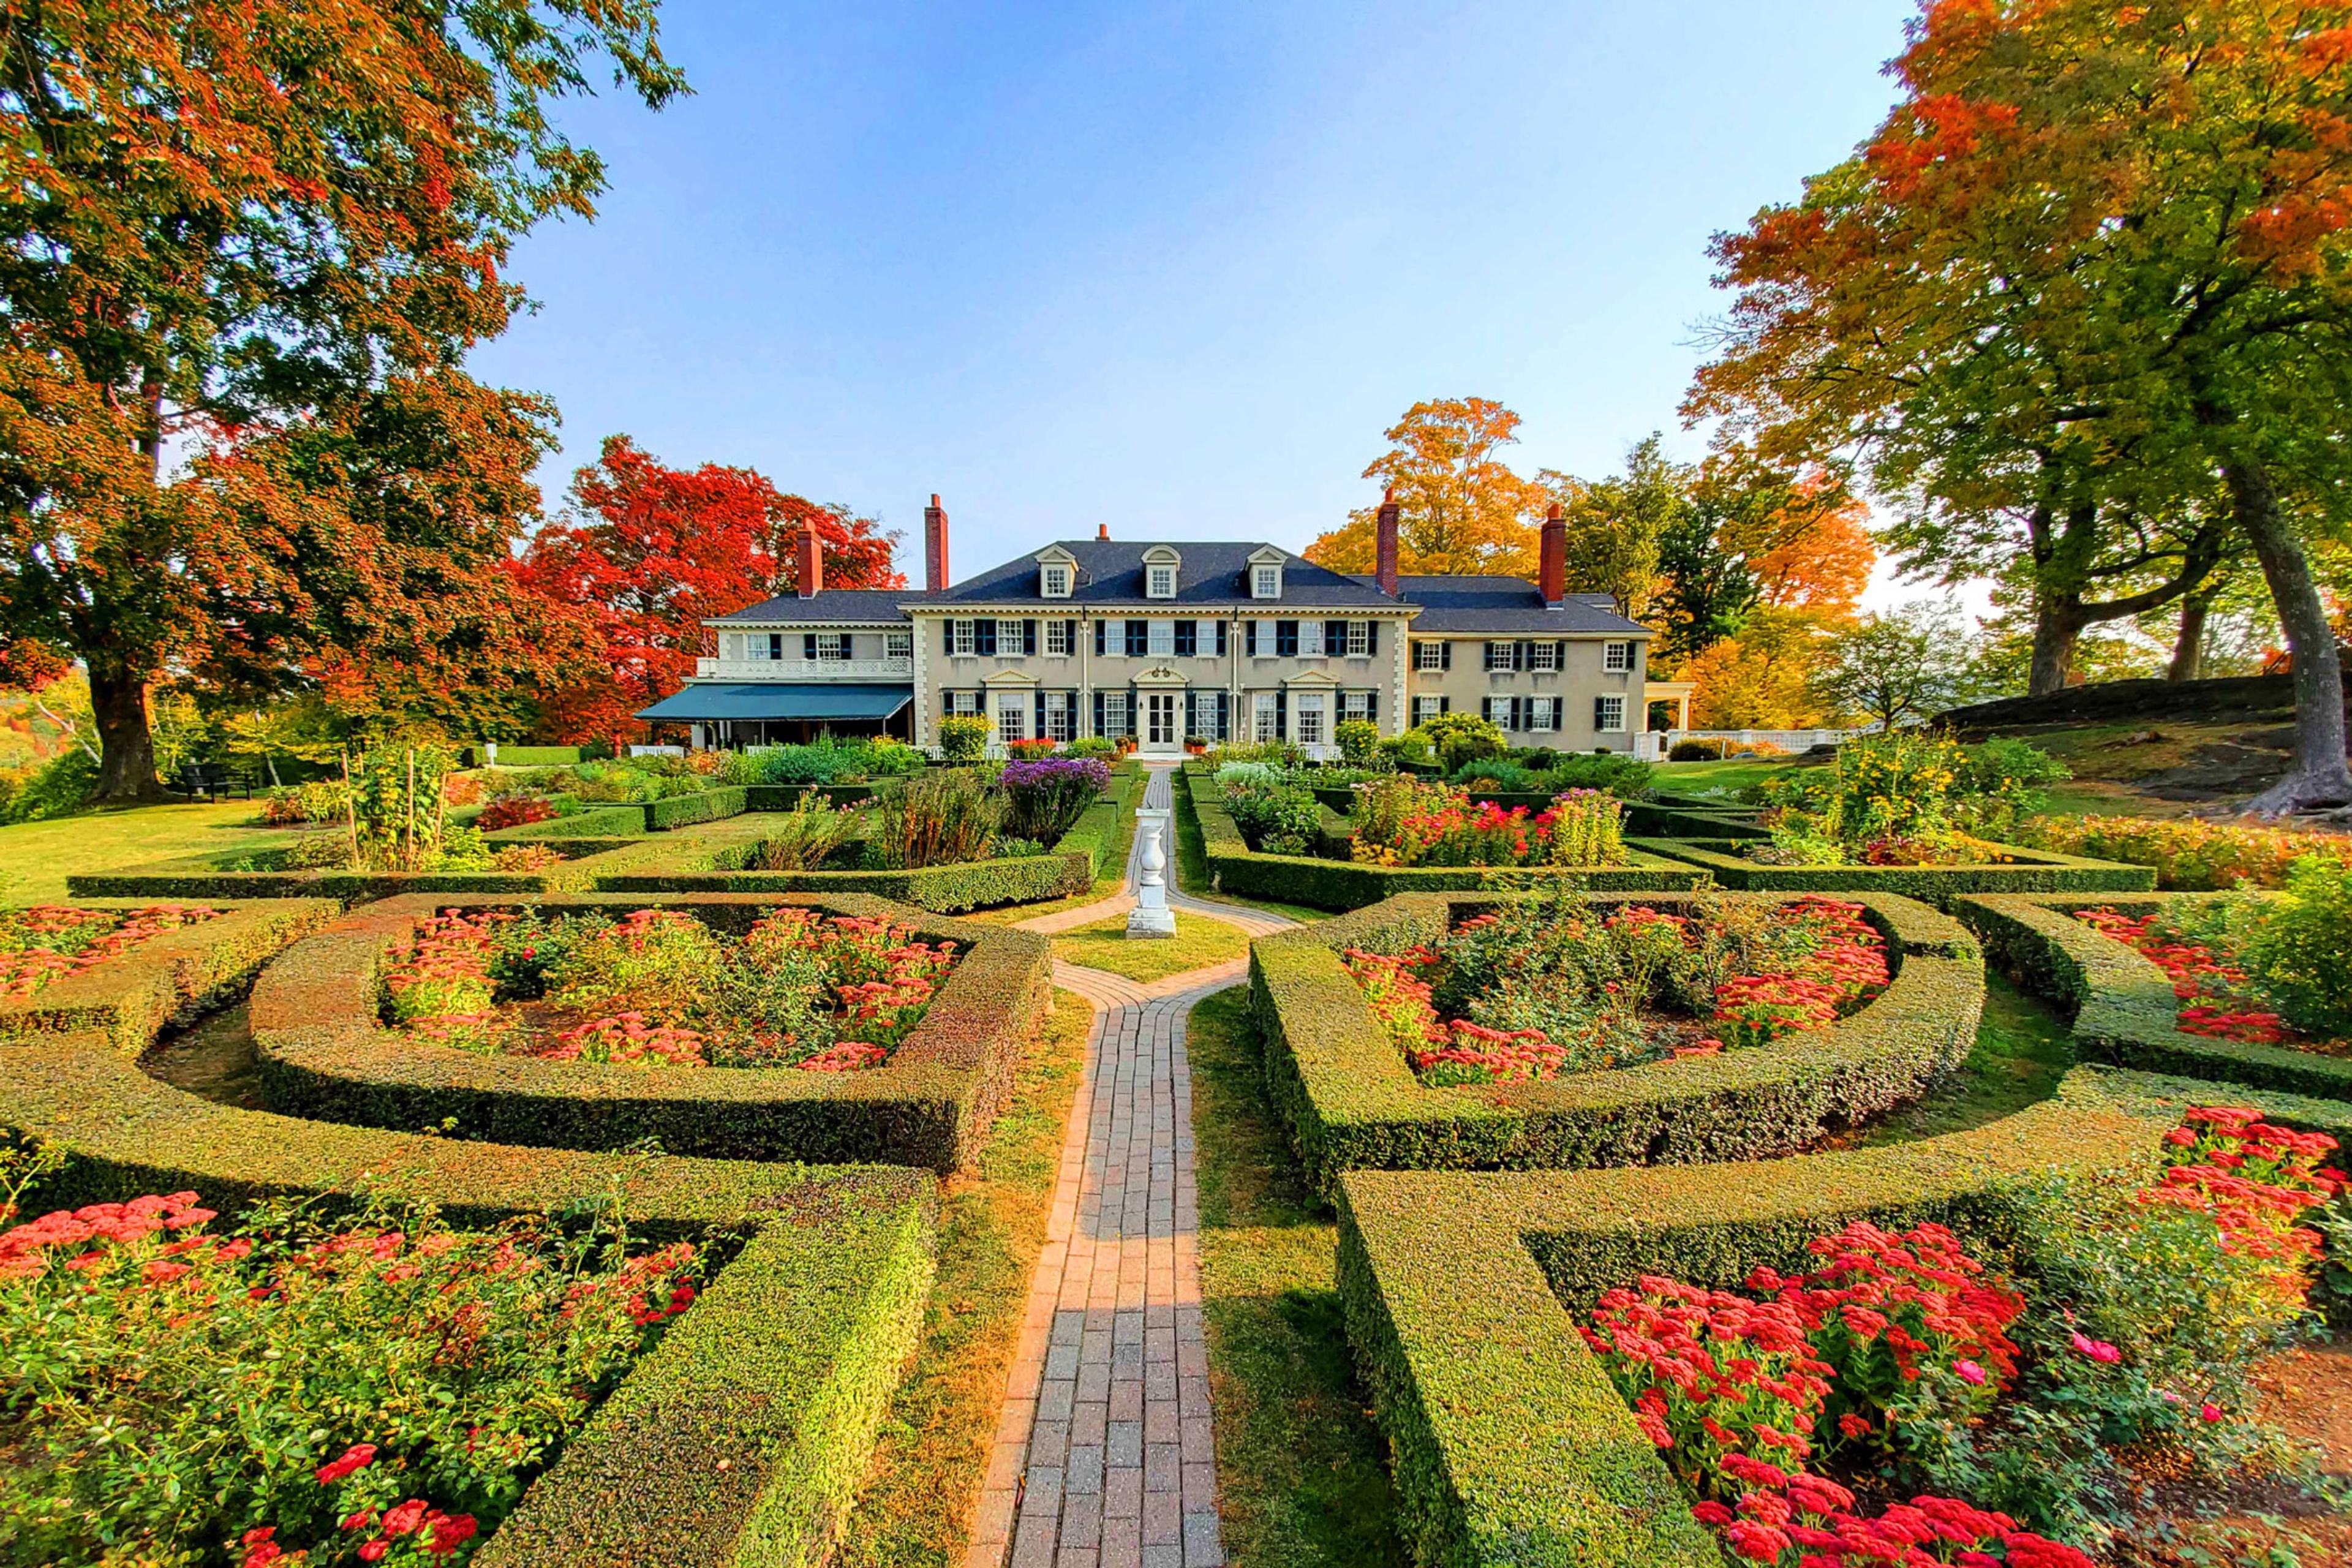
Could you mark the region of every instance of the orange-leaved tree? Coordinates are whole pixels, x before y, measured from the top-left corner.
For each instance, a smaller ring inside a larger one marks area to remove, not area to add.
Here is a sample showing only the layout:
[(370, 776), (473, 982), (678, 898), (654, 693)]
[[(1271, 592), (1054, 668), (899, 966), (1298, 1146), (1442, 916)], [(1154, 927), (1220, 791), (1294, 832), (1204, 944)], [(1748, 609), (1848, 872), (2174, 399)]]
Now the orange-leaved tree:
[[(1540, 488), (1517, 475), (1497, 454), (1515, 441), (1520, 416), (1496, 400), (1470, 397), (1417, 402), (1384, 434), (1391, 447), (1366, 468), (1363, 478), (1381, 479), (1399, 505), (1400, 571), (1408, 574), (1502, 574), (1533, 577), (1537, 563), (1535, 521), (1546, 499)], [(1339, 572), (1367, 574), (1376, 570), (1376, 506), (1352, 510), (1347, 523), (1317, 538), (1304, 552), (1308, 560)]]
[(606, 438), (598, 463), (579, 468), (572, 482), (569, 514), (536, 533), (520, 568), (525, 583), (552, 604), (578, 608), (591, 617), (596, 644), (588, 679), (576, 678), (550, 711), (553, 726), (566, 739), (603, 739), (639, 730), (635, 710), (675, 691), (692, 672), (703, 638), (702, 621), (799, 588), (791, 539), (814, 527), (821, 542), (825, 588), (898, 588), (907, 582), (892, 566), (895, 534), (879, 531), (875, 520), (782, 492), (755, 469), (709, 463), (691, 470), (667, 467), (622, 434)]
[[(455, 374), (469, 347), (504, 329), (520, 297), (500, 274), (514, 237), (550, 212), (592, 216), (603, 165), (549, 123), (548, 100), (586, 90), (594, 60), (656, 107), (684, 85), (658, 50), (650, 0), (46, 0), (10, 7), (0, 71), (0, 284), (9, 328), (0, 338), (0, 635), (37, 638), (84, 661), (102, 752), (100, 795), (136, 796), (157, 789), (146, 696), (150, 683), (214, 652), (213, 606), (299, 577), (306, 596), (262, 607), (281, 626), (328, 598), (365, 594), (393, 578), (350, 579), (333, 565), (366, 557), (367, 509), (342, 511), (339, 553), (308, 572), (252, 559), (235, 532), (257, 504), (289, 515), (316, 510), (304, 489), (317, 480), (339, 507), (339, 477), (289, 463), (270, 470), (288, 490), (260, 498), (257, 465), (238, 506), (221, 505), (165, 467), (166, 453), (200, 456), (299, 426), (357, 429), (394, 379)], [(305, 635), (276, 664), (290, 685), (324, 639)]]

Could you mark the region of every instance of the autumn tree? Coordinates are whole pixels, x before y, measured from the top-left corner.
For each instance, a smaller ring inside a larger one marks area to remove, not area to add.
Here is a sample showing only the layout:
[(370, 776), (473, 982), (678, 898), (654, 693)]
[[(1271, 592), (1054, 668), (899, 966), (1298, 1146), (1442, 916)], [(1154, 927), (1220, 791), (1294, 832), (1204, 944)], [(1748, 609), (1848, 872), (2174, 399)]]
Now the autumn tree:
[(621, 434), (604, 441), (599, 461), (575, 472), (567, 516), (536, 533), (520, 568), (524, 582), (549, 603), (584, 611), (593, 626), (595, 680), (576, 680), (553, 714), (556, 729), (573, 739), (603, 738), (636, 729), (635, 710), (676, 690), (693, 671), (704, 635), (701, 622), (799, 587), (791, 540), (812, 527), (821, 541), (827, 588), (898, 588), (907, 582), (892, 566), (895, 534), (879, 531), (875, 520), (782, 492), (756, 470), (711, 463), (688, 470), (667, 467)]
[(1969, 640), (1950, 610), (1914, 606), (1890, 613), (1870, 615), (1826, 639), (1811, 681), (1823, 706), (1839, 717), (1865, 719), (1887, 729), (1924, 720), (1970, 697)]
[(1550, 468), (1539, 471), (1537, 483), (1560, 510), (1568, 525), (1567, 584), (1577, 591), (1610, 594), (1622, 615), (1643, 618), (1660, 584), (1662, 540), (1691, 510), (1690, 491), (1696, 472), (1665, 458), (1662, 437), (1654, 433), (1629, 452), (1623, 474), (1588, 481)]
[[(586, 89), (600, 56), (621, 84), (656, 107), (683, 87), (656, 48), (653, 0), (65, 0), (12, 9), (0, 70), (0, 285), (10, 329), (0, 343), (0, 630), (68, 650), (87, 667), (102, 755), (100, 795), (135, 796), (157, 788), (146, 694), (152, 681), (213, 651), (209, 600), (264, 580), (226, 521), (252, 511), (213, 505), (164, 457), (235, 445), (305, 420), (348, 427), (367, 398), (396, 378), (452, 374), (469, 347), (504, 329), (520, 297), (500, 273), (515, 237), (551, 212), (592, 216), (603, 165), (551, 126), (548, 100)], [(356, 596), (391, 579), (340, 583), (320, 573), (313, 591)], [(292, 491), (274, 503), (298, 512), (310, 502)], [(338, 526), (365, 529), (363, 510)]]
[[(1533, 578), (1537, 566), (1535, 526), (1546, 497), (1540, 488), (1517, 475), (1497, 454), (1515, 441), (1521, 417), (1496, 401), (1472, 397), (1416, 403), (1385, 434), (1391, 448), (1368, 466), (1361, 477), (1380, 480), (1399, 504), (1400, 570), (1407, 574), (1498, 574)], [(1376, 505), (1351, 511), (1348, 523), (1316, 539), (1305, 552), (1307, 559), (1338, 572), (1367, 574), (1376, 570)]]
[(2200, 587), (2220, 549), (2210, 523), (2225, 521), (2254, 553), (2294, 658), (2298, 754), (2292, 773), (2253, 803), (2265, 812), (2352, 803), (2337, 649), (2309, 562), (2309, 542), (2340, 522), (2352, 293), (2352, 7), (2282, 0), (2195, 0), (2121, 7), (2091, 0), (1941, 0), (1924, 5), (1895, 69), (1904, 96), (1861, 153), (1717, 246), (1725, 284), (1739, 290), (1722, 357), (1702, 375), (1688, 411), (1726, 414), (1779, 450), (1864, 449), (1890, 494), (1916, 488), (1963, 520), (2003, 517), (2048, 535), (2053, 563), (2103, 562), (2142, 528), (2179, 546), (2131, 566), (2158, 579), (2120, 596), (2120, 613), (2140, 613)]

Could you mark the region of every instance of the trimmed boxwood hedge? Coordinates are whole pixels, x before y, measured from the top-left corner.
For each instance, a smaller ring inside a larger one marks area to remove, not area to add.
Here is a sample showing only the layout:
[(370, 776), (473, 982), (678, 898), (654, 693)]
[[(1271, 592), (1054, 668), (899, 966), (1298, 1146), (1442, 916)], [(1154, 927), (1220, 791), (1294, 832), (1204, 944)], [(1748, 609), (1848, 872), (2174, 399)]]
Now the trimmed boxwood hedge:
[(937, 913), (951, 913), (1002, 905), (1055, 900), (1088, 890), (1093, 881), (1093, 853), (1055, 853), (901, 870), (810, 871), (733, 871), (690, 868), (697, 857), (688, 843), (657, 858), (653, 868), (598, 875), (593, 885), (601, 892), (636, 894), (677, 894), (715, 892), (817, 895), (829, 898), (862, 895), (890, 900)]
[(367, 1194), (436, 1205), (453, 1225), (489, 1226), (518, 1214), (615, 1208), (638, 1237), (741, 1244), (696, 1304), (625, 1377), (475, 1560), (492, 1568), (562, 1568), (595, 1563), (815, 1564), (853, 1506), (891, 1393), (914, 1349), (934, 1269), (937, 1186), (929, 1173), (897, 1167), (833, 1168), (520, 1148), (336, 1126), (215, 1105), (145, 1076), (102, 1034), (88, 1032), (0, 1041), (0, 1126), (65, 1155), (66, 1166), (35, 1194), (40, 1203), (72, 1205), (187, 1189), (225, 1211), (267, 1197)]
[(621, 913), (649, 906), (687, 910), (723, 929), (740, 929), (782, 903), (906, 923), (928, 938), (956, 941), (963, 952), (919, 1025), (885, 1068), (850, 1073), (716, 1068), (679, 1070), (478, 1054), (433, 1044), (388, 1028), (380, 1020), (381, 977), (389, 950), (422, 917), (441, 910), (520, 907), (516, 900), (402, 898), (366, 906), (290, 950), (264, 972), (251, 1000), (252, 1026), (268, 1104), (287, 1113), (378, 1127), (444, 1126), (458, 1136), (576, 1149), (624, 1149), (653, 1139), (667, 1152), (721, 1157), (823, 1162), (880, 1160), (948, 1172), (970, 1166), (1007, 1095), (1025, 1039), (1048, 1004), (1051, 943), (1034, 932), (953, 921), (872, 898), (701, 894), (656, 900), (592, 896), (537, 901), (543, 913)]
[(1091, 870), (1090, 884), (1120, 874), (1129, 855), (1137, 806), (1147, 781), (1143, 768), (1130, 762), (1115, 766), (1108, 790), (1086, 810), (1053, 848), (1056, 855), (1085, 854)]
[[(88, 971), (45, 984), (27, 997), (0, 1000), (0, 1037), (95, 1030), (131, 1056), (142, 1051), (167, 1025), (186, 1021), (241, 992), (270, 956), (335, 919), (341, 906), (330, 900), (209, 902), (223, 912), (212, 920), (163, 931)], [(85, 907), (134, 909), (142, 903), (89, 900)]]
[(2128, 1067), (2352, 1101), (2352, 1060), (2285, 1047), (2240, 1043), (2185, 1033), (2177, 1028), (2179, 1002), (2169, 979), (2155, 963), (2072, 917), (2080, 910), (2109, 907), (2129, 914), (2146, 914), (2176, 900), (2201, 900), (2231, 895), (2172, 893), (2099, 898), (2059, 895), (1977, 896), (1958, 900), (1954, 912), (1982, 941), (1988, 959), (2023, 988), (2047, 999), (2070, 1019), (2079, 1051), (2088, 1057)]
[[(526, 894), (583, 889), (593, 886), (597, 879), (653, 858), (666, 840), (634, 837), (582, 837), (569, 832), (520, 842), (545, 842), (562, 853), (587, 850), (544, 872), (457, 871), (413, 873), (331, 870), (226, 871), (197, 859), (159, 862), (107, 871), (69, 874), (67, 886), (75, 898), (203, 900), (325, 898), (349, 903), (413, 893), (481, 894)], [(493, 845), (516, 841), (515, 835), (492, 836)], [(577, 825), (585, 819), (577, 816), (559, 821)]]
[(1200, 827), (1213, 888), (1230, 894), (1342, 911), (1360, 909), (1398, 894), (1530, 889), (1567, 885), (1598, 890), (1688, 889), (1703, 879), (1699, 872), (1678, 861), (1637, 849), (1624, 866), (1575, 869), (1466, 867), (1386, 868), (1339, 860), (1252, 852), (1203, 769), (1188, 763), (1178, 781), (1179, 811), (1191, 809)]
[(1858, 866), (1801, 867), (1763, 865), (1739, 858), (1730, 838), (1711, 839), (1639, 838), (1629, 841), (1655, 853), (1703, 868), (1723, 887), (1745, 890), (1858, 892), (1867, 890), (1898, 894), (1949, 910), (1955, 898), (1969, 894), (2093, 891), (2145, 891), (2155, 887), (2153, 868), (2003, 845), (2001, 848), (2018, 863), (1931, 867)]
[[(1574, 1568), (1719, 1568), (1726, 1559), (1576, 1329), (1577, 1317), (1606, 1289), (1656, 1272), (1719, 1289), (1736, 1286), (1755, 1266), (1800, 1267), (1805, 1241), (1860, 1217), (1892, 1226), (1939, 1220), (1980, 1241), (1999, 1237), (2009, 1223), (1999, 1188), (2007, 1180), (2147, 1162), (2186, 1104), (2243, 1097), (2219, 1086), (2085, 1068), (2068, 1073), (2056, 1098), (1981, 1128), (1921, 1142), (1735, 1165), (1543, 1173), (1349, 1172), (1340, 1182), (1338, 1277), (1349, 1335), (1391, 1445), (1404, 1537), (1421, 1564)], [(2352, 1115), (2334, 1102), (2263, 1100), (2275, 1118), (2338, 1132), (2352, 1131)]]
[[(1381, 1027), (1339, 955), (1351, 945), (1392, 951), (1435, 939), (1461, 920), (1499, 907), (1506, 898), (1408, 894), (1337, 919), (1261, 938), (1252, 944), (1251, 1005), (1261, 1027), (1270, 1096), (1315, 1186), (1328, 1194), (1349, 1168), (1575, 1167), (1697, 1163), (1773, 1154), (1858, 1122), (1911, 1099), (1970, 1051), (1984, 999), (1983, 970), (1972, 940), (1957, 923), (1908, 899), (1859, 895), (1872, 922), (1887, 939), (1895, 975), (1882, 995), (1847, 1019), (1763, 1047), (1572, 1075), (1546, 1082), (1423, 1087)], [(1646, 894), (1638, 901), (1672, 909), (1688, 899)], [(1740, 900), (1779, 901), (1780, 895), (1724, 895)]]

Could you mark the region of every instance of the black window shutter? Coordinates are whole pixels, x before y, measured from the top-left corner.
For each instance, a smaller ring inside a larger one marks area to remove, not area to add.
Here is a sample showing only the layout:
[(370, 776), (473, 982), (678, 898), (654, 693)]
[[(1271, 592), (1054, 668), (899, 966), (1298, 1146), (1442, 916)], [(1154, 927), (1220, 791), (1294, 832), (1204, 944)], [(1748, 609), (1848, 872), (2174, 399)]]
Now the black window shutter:
[(1524, 641), (1515, 645), (1513, 669), (1523, 671), (1532, 667), (1532, 643)]
[(1597, 696), (1594, 700), (1592, 726), (1595, 731), (1601, 730), (1603, 722), (1603, 711), (1604, 699)]
[[(1105, 693), (1098, 689), (1093, 695), (1092, 733), (1098, 737), (1103, 735), (1105, 721)], [(1102, 623), (1097, 622), (1098, 629)]]
[(1244, 654), (1250, 657), (1256, 657), (1258, 652), (1258, 623), (1255, 620), (1244, 622)]
[(803, 634), (803, 657), (804, 660), (813, 661), (816, 658), (816, 637), (814, 633)]
[(1567, 668), (1568, 662), (1568, 644), (1564, 639), (1555, 643), (1555, 668), (1564, 671)]
[(1450, 697), (1441, 694), (1438, 700), (1439, 703), (1439, 710), (1442, 714), (1450, 711)]
[(1276, 693), (1276, 728), (1277, 739), (1286, 739), (1286, 689), (1278, 689)]
[(1148, 622), (1140, 620), (1129, 620), (1124, 623), (1124, 654), (1130, 658), (1144, 658), (1148, 652)]
[(1328, 657), (1340, 657), (1344, 655), (1346, 644), (1347, 622), (1335, 620), (1326, 622), (1324, 626), (1324, 650)]
[(1107, 622), (1097, 618), (1094, 623), (1094, 651), (1097, 656), (1102, 656), (1106, 653)]
[(1367, 721), (1377, 722), (1378, 717), (1378, 690), (1374, 689), (1367, 692), (1364, 716)]
[(1035, 692), (1034, 700), (1034, 738), (1045, 738), (1046, 731), (1046, 697), (1045, 691), (1041, 689)]
[(1367, 649), (1369, 656), (1379, 657), (1379, 621), (1367, 622)]
[(1066, 645), (1068, 652), (1074, 654), (1078, 650), (1081, 623), (1076, 620), (1066, 622), (1067, 628)]
[(943, 637), (942, 645), (942, 655), (952, 655), (953, 649), (954, 627), (955, 622), (951, 619), (942, 619), (941, 624)]
[(1197, 623), (1190, 620), (1179, 620), (1174, 623), (1172, 634), (1172, 647), (1174, 654), (1180, 657), (1190, 657), (1195, 655), (1197, 650)]
[(1276, 626), (1276, 653), (1278, 658), (1296, 658), (1298, 651), (1298, 623), (1295, 621), (1277, 621)]
[(1127, 711), (1125, 734), (1131, 739), (1137, 735), (1138, 711), (1139, 704), (1138, 689), (1131, 683), (1128, 689), (1129, 701), (1127, 705)]
[(1228, 652), (1228, 623), (1221, 618), (1214, 623), (1215, 630), (1214, 653), (1219, 657), (1224, 657)]
[(982, 618), (975, 622), (976, 651), (983, 656), (992, 656), (997, 653), (996, 623), (992, 618)]
[(1452, 667), (1452, 659), (1451, 655), (1452, 644), (1450, 640), (1442, 640), (1439, 645), (1441, 650), (1439, 667), (1441, 670), (1450, 670)]
[(1231, 693), (1220, 690), (1216, 695), (1216, 721), (1215, 738), (1223, 742), (1230, 738), (1230, 717)]
[(1023, 652), (1024, 656), (1034, 656), (1037, 652), (1037, 622), (1034, 619), (1024, 619), (1023, 623)]

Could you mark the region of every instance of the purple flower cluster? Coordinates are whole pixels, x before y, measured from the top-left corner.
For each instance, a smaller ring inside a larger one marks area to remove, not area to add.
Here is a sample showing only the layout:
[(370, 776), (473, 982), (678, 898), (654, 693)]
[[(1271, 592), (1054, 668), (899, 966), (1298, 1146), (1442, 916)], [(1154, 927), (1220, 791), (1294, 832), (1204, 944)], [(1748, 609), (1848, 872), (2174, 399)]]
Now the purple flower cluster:
[(1038, 761), (1017, 761), (1005, 763), (999, 781), (1007, 791), (1076, 789), (1081, 779), (1097, 795), (1108, 787), (1110, 777), (1109, 766), (1099, 758), (1051, 758)]
[(1034, 761), (1015, 761), (1005, 763), (999, 779), (1008, 799), (1003, 830), (1013, 836), (1032, 839), (1049, 847), (1059, 839), (1110, 784), (1110, 769), (1098, 758), (1055, 758)]

